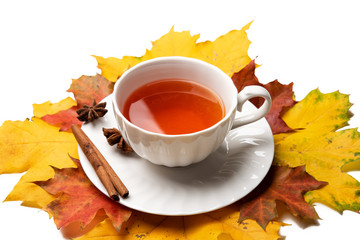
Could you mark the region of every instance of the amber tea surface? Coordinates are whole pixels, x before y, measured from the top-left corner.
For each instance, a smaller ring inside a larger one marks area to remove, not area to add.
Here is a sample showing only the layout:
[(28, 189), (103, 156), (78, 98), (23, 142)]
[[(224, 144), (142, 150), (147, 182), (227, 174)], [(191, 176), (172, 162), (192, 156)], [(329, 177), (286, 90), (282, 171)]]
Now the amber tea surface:
[(225, 112), (222, 100), (214, 91), (200, 84), (190, 80), (180, 79), (164, 79), (149, 83), (139, 88), (132, 93), (125, 102), (124, 109), (121, 111), (128, 120), (139, 127), (152, 132), (174, 135), (175, 134), (184, 134), (196, 132), (210, 127), (220, 121), (224, 117)]

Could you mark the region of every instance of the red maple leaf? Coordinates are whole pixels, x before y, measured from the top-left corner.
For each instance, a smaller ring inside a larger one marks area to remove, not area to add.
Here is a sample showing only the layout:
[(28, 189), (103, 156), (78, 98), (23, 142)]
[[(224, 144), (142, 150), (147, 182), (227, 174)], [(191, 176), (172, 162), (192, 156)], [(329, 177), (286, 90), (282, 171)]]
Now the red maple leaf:
[(81, 121), (77, 119), (78, 113), (77, 115), (76, 111), (78, 108), (77, 106), (74, 106), (70, 108), (69, 109), (60, 111), (57, 113), (49, 115), (44, 115), (46, 116), (41, 117), (41, 119), (50, 124), (55, 126), (60, 127), (60, 131), (66, 131), (70, 129), (72, 124), (76, 125), (81, 126), (82, 122)]
[(261, 184), (248, 195), (240, 201), (240, 214), (239, 221), (241, 222), (246, 219), (255, 219), (264, 230), (269, 222), (273, 220), (278, 216), (276, 209), (276, 201), (280, 201), (285, 204), (293, 215), (296, 216), (307, 219), (318, 219), (318, 216), (314, 208), (306, 202), (303, 197), (303, 194), (309, 191), (318, 189), (326, 185), (328, 183), (315, 180), (312, 176), (306, 173), (304, 166), (293, 168), (286, 167), (272, 166), (269, 172)]
[(263, 85), (259, 83), (258, 79), (255, 75), (255, 68), (256, 68), (255, 64), (255, 60), (252, 60), (251, 62), (238, 72), (233, 74), (232, 79), (239, 93), (245, 86), (254, 85), (258, 85), (262, 86)]
[(54, 217), (54, 222), (59, 229), (65, 227), (71, 223), (78, 222), (84, 227), (91, 222), (99, 211), (103, 209), (112, 222), (114, 227), (119, 231), (123, 222), (127, 221), (131, 214), (131, 210), (112, 200), (97, 189), (89, 180), (81, 167), (80, 163), (77, 159), (73, 159), (77, 166), (77, 168), (68, 168), (60, 169), (54, 168), (55, 172), (54, 178), (46, 181), (34, 182), (52, 195), (57, 196), (55, 200), (49, 203), (44, 209)]
[[(255, 74), (255, 62), (253, 59), (250, 63), (237, 73), (232, 76), (232, 79), (239, 92), (245, 87), (251, 85), (257, 85), (262, 86), (268, 90), (272, 98), (272, 105), (269, 113), (265, 116), (272, 130), (273, 134), (282, 133), (292, 131), (281, 118), (282, 114), (297, 102), (293, 99), (293, 83), (286, 85), (281, 84), (276, 80), (265, 85), (259, 82)], [(259, 98), (254, 98), (250, 100), (255, 106), (259, 107), (263, 104), (263, 99)]]

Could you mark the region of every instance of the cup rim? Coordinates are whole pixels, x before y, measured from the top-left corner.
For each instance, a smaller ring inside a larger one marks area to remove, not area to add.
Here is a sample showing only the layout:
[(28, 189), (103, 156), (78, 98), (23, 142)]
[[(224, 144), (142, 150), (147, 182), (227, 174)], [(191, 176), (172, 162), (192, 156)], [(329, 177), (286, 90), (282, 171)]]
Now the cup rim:
[(231, 80), (229, 76), (219, 68), (216, 66), (199, 59), (189, 57), (177, 56), (167, 56), (163, 57), (159, 57), (147, 60), (137, 64), (126, 71), (125, 71), (115, 83), (113, 92), (111, 98), (113, 106), (113, 109), (118, 116), (120, 116), (125, 123), (138, 130), (142, 132), (152, 136), (156, 136), (166, 138), (192, 137), (196, 135), (200, 135), (205, 133), (211, 131), (219, 126), (229, 119), (234, 110), (236, 110), (237, 105), (237, 90), (234, 84), (233, 88), (236, 92), (234, 95), (234, 101), (232, 105), (221, 120), (209, 127), (202, 130), (190, 133), (182, 134), (170, 134), (158, 133), (147, 130), (140, 127), (136, 125), (131, 122), (123, 115), (118, 106), (116, 99), (116, 92), (119, 87), (121, 80), (127, 76), (130, 72), (135, 70), (140, 67), (154, 62), (170, 60), (172, 61), (181, 60), (191, 61), (196, 62), (207, 65), (208, 67), (212, 68), (216, 71), (220, 71), (221, 73), (225, 75)]

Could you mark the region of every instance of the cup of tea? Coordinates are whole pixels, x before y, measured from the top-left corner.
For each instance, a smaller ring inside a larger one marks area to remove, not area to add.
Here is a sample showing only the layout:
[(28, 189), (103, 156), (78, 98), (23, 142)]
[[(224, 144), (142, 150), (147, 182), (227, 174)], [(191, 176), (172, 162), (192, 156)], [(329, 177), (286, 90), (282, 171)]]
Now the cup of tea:
[[(185, 57), (161, 57), (142, 62), (133, 67), (124, 73), (115, 84), (112, 99), (114, 113), (118, 127), (124, 139), (139, 156), (155, 164), (171, 167), (185, 166), (201, 161), (217, 149), (224, 140), (230, 129), (239, 127), (258, 120), (266, 115), (271, 106), (271, 97), (265, 88), (258, 86), (247, 86), (239, 93), (230, 77), (217, 67), (201, 60)], [(260, 108), (240, 116), (235, 118), (236, 110), (241, 111), (245, 102), (254, 97), (264, 98), (264, 103)]]

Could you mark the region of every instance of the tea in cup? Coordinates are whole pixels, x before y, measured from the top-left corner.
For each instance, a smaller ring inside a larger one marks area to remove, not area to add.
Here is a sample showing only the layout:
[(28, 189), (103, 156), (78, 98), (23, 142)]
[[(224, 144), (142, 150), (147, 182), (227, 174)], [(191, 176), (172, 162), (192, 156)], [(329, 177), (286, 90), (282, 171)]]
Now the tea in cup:
[[(115, 117), (120, 131), (124, 139), (140, 157), (144, 158), (155, 164), (164, 165), (169, 167), (186, 166), (203, 160), (220, 146), (231, 128), (238, 127), (258, 120), (266, 115), (271, 106), (271, 97), (265, 88), (258, 86), (249, 86), (243, 89), (239, 94), (231, 78), (215, 66), (200, 60), (186, 57), (160, 57), (140, 63), (124, 73), (115, 84), (112, 100)], [(243, 116), (235, 118), (236, 109), (241, 111), (243, 104), (252, 97), (262, 97), (265, 101), (261, 107)]]
[(210, 127), (218, 122), (225, 116), (225, 112), (222, 100), (213, 90), (194, 81), (185, 79), (178, 79), (172, 78), (170, 79), (163, 79), (148, 83), (134, 91), (126, 100), (122, 112), (126, 119), (135, 125), (145, 130), (153, 132), (172, 135), (185, 134), (191, 133), (203, 130)]

